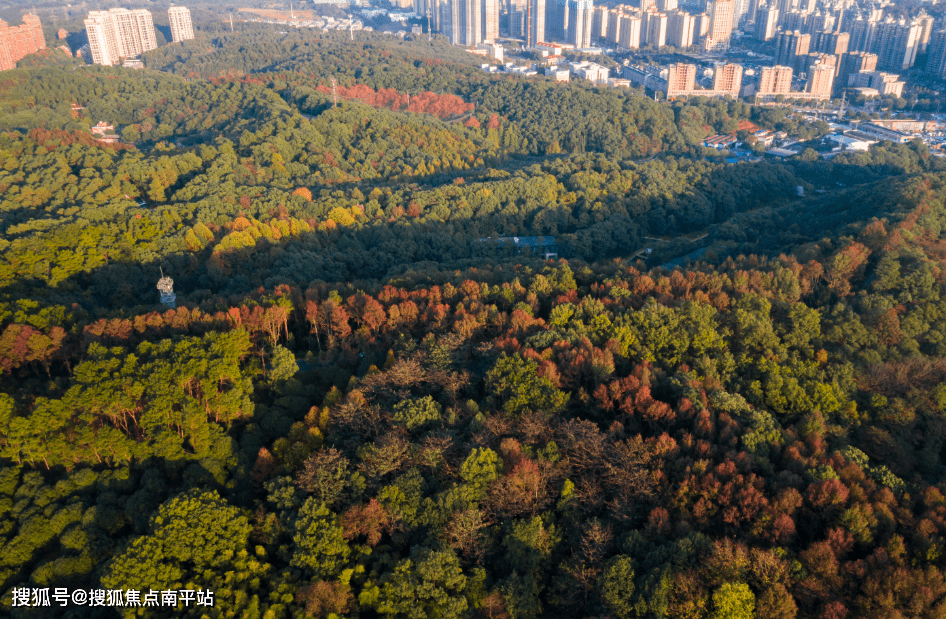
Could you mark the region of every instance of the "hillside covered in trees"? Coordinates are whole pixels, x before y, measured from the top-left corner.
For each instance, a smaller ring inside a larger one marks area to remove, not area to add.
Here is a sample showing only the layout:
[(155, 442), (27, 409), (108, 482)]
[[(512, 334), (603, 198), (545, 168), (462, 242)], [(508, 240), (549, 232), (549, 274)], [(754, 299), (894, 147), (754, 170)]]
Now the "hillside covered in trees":
[[(16, 617), (465, 618), (611, 617), (617, 619), (926, 619), (946, 616), (946, 169), (920, 142), (823, 160), (728, 164), (698, 142), (745, 119), (802, 136), (822, 129), (733, 100), (656, 103), (636, 93), (481, 73), (470, 54), (435, 41), (268, 30), (247, 26), (148, 53), (143, 71), (36, 62), (0, 76), (0, 578), (5, 615)], [(214, 591), (214, 605), (116, 606), (130, 591)], [(23, 589), (108, 591), (110, 603), (40, 607), (24, 604)], [(560, 256), (550, 262), (499, 241), (500, 237), (553, 236)], [(161, 306), (155, 285), (162, 272), (174, 279), (177, 307)], [(120, 140), (104, 144), (88, 131), (99, 120), (113, 124)], [(337, 107), (328, 84), (339, 82)]]

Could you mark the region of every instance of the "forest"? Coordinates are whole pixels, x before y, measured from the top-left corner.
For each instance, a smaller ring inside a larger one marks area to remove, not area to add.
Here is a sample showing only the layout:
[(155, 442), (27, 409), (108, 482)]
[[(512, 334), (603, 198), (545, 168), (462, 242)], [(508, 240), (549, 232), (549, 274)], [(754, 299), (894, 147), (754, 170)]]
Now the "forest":
[[(481, 73), (473, 56), (442, 42), (371, 35), (274, 31), (245, 25), (147, 53), (141, 72), (38, 58), (0, 76), (0, 613), (19, 619), (66, 617), (325, 618), (946, 619), (946, 166), (921, 143), (881, 143), (862, 153), (733, 164), (699, 144), (709, 134), (735, 131), (742, 120), (805, 138), (824, 130), (774, 109), (728, 100), (656, 103), (637, 92)], [(552, 236), (559, 255), (548, 261), (508, 239)], [(58, 588), (91, 592), (88, 605), (38, 605)], [(132, 606), (131, 591), (174, 593), (177, 605)], [(161, 305), (155, 285), (162, 274), (174, 279), (176, 307)], [(119, 140), (106, 144), (89, 132), (100, 120), (112, 124)], [(194, 592), (213, 591), (213, 606), (195, 604)]]

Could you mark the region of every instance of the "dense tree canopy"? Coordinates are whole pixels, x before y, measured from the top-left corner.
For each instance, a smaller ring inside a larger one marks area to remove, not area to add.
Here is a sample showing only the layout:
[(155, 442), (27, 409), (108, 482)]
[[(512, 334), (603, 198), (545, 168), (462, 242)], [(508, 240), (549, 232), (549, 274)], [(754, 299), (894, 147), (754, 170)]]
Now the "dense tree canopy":
[[(4, 612), (18, 618), (46, 617), (49, 609), (13, 606), (13, 588), (214, 591), (215, 607), (122, 608), (125, 617), (579, 617), (732, 619), (939, 618), (946, 607), (946, 416), (946, 240), (946, 170), (921, 144), (884, 144), (828, 162), (726, 163), (697, 146), (702, 138), (746, 120), (802, 136), (820, 131), (777, 110), (730, 101), (653, 102), (633, 92), (482, 73), (471, 55), (443, 42), (272, 30), (249, 26), (149, 52), (144, 71), (34, 61), (0, 80), (0, 566)], [(154, 286), (162, 271), (174, 279), (177, 308), (161, 306)], [(509, 239), (552, 236), (554, 260)], [(114, 124), (120, 140), (102, 143), (88, 131), (99, 120)], [(340, 84), (337, 108), (327, 86), (333, 76)]]

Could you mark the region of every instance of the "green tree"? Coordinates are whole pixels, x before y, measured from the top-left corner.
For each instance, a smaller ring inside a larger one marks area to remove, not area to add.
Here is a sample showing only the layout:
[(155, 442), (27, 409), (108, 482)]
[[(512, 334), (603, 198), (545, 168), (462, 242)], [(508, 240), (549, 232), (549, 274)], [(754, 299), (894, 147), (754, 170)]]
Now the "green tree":
[(747, 584), (743, 583), (724, 583), (712, 595), (714, 609), (713, 614), (713, 619), (753, 619), (755, 611), (755, 597)]
[(430, 395), (421, 398), (404, 400), (395, 405), (393, 417), (394, 422), (410, 431), (416, 430), (440, 421), (442, 408)]
[(432, 618), (455, 619), (465, 616), (469, 603), (465, 595), (469, 579), (464, 575), (458, 558), (452, 550), (436, 550), (422, 548), (412, 553), (411, 557), (400, 561), (392, 571), (383, 576), (380, 585), (366, 589), (360, 596), (360, 603), (374, 608), (382, 616), (407, 619), (428, 619)]
[(460, 470), (460, 476), (469, 486), (477, 496), (482, 496), (491, 482), (499, 477), (501, 464), (498, 454), (489, 448), (474, 448), (462, 464)]
[(538, 363), (531, 359), (527, 360), (517, 354), (509, 357), (504, 352), (486, 376), (487, 392), (494, 397), (502, 410), (511, 414), (520, 414), (528, 410), (554, 412), (562, 408), (568, 400), (568, 395), (558, 390), (548, 378), (538, 376)]
[(322, 502), (314, 498), (308, 498), (302, 507), (295, 524), (294, 547), (291, 565), (310, 569), (318, 579), (326, 579), (337, 575), (345, 566), (352, 551), (344, 538), (344, 530), (338, 521), (338, 517)]
[(105, 568), (101, 583), (110, 589), (135, 587), (137, 583), (147, 582), (149, 586), (165, 588), (199, 574), (206, 569), (220, 570), (231, 563), (238, 552), (245, 549), (252, 527), (237, 507), (230, 505), (215, 492), (193, 490), (165, 502), (150, 520), (150, 534), (136, 538), (124, 552), (112, 560)]
[(611, 560), (602, 572), (598, 582), (601, 597), (608, 609), (620, 619), (630, 619), (636, 616), (634, 601), (635, 587), (635, 575), (633, 558), (625, 555), (621, 555)]

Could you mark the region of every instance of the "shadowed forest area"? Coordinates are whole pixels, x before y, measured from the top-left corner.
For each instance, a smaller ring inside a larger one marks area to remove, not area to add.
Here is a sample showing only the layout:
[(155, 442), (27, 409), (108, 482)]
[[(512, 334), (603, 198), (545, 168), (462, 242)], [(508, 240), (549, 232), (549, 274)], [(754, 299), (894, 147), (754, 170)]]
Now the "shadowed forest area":
[[(38, 58), (0, 76), (0, 577), (5, 613), (15, 617), (465, 618), (610, 617), (617, 619), (926, 619), (946, 616), (946, 237), (946, 166), (917, 141), (811, 163), (806, 157), (731, 165), (699, 142), (745, 120), (806, 139), (826, 131), (819, 123), (798, 123), (780, 110), (724, 100), (656, 103), (635, 92), (483, 73), (472, 55), (437, 40), (409, 41), (371, 34), (290, 32), (246, 25), (147, 53), (141, 72)], [(214, 607), (13, 607), (14, 587), (120, 590), (213, 590)], [(553, 236), (559, 255), (548, 262), (499, 238)], [(176, 308), (162, 306), (155, 286), (162, 272), (175, 280)], [(100, 120), (113, 125), (118, 141), (104, 144), (89, 133)], [(698, 249), (702, 258), (669, 271), (660, 265)]]

